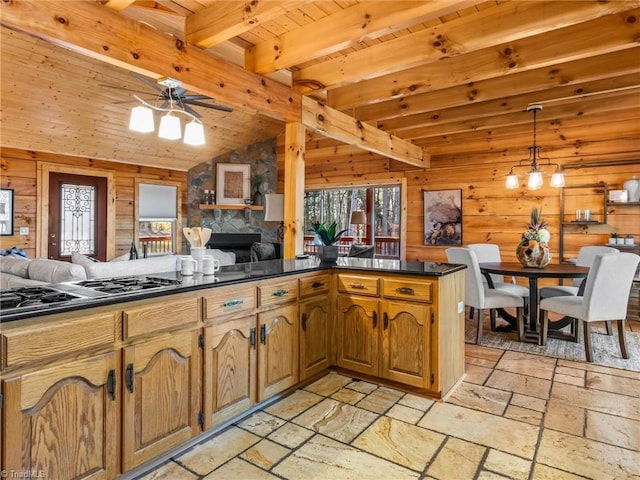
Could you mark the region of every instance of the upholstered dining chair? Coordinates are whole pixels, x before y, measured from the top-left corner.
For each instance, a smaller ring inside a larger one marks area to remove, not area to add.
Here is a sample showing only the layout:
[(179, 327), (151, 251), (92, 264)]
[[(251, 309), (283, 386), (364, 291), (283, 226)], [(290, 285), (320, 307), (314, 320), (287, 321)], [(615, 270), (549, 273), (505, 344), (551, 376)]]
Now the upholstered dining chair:
[(640, 262), (640, 256), (632, 253), (619, 253), (617, 254), (600, 254), (595, 256), (587, 277), (583, 296), (558, 296), (544, 299), (540, 302), (541, 316), (541, 327), (540, 344), (545, 345), (548, 331), (549, 319), (549, 312), (553, 312), (576, 318), (578, 322), (578, 332), (583, 326), (586, 361), (593, 362), (589, 323), (597, 321), (607, 321), (616, 320), (621, 354), (624, 359), (628, 358), (624, 327), (630, 290), (637, 267)]
[[(604, 246), (584, 246), (580, 248), (576, 262), (576, 266), (582, 266), (591, 267), (596, 256), (600, 254), (617, 254), (620, 252), (616, 248)], [(548, 298), (556, 296), (578, 295), (579, 288), (584, 279), (582, 278), (574, 278), (572, 284), (573, 285), (562, 285), (546, 287), (541, 288), (539, 293), (541, 298)]]
[(513, 307), (517, 309), (518, 326), (523, 329), (519, 332), (519, 339), (524, 338), (524, 321), (523, 317), (524, 301), (521, 296), (501, 290), (492, 289), (483, 283), (477, 257), (474, 251), (468, 248), (452, 247), (446, 250), (447, 259), (449, 263), (466, 264), (465, 277), (465, 304), (477, 310), (478, 322), (476, 343), (481, 343), (483, 327), (483, 310), (488, 308), (492, 326), (495, 324), (495, 309)]
[[(480, 263), (487, 262), (502, 262), (499, 246), (495, 244), (485, 243), (476, 243), (467, 245), (470, 250), (474, 251)], [(493, 288), (521, 296), (525, 302), (525, 309), (528, 302), (529, 292), (529, 288), (521, 285), (516, 284), (514, 280), (506, 283), (503, 275), (495, 274), (490, 274), (493, 286)], [(483, 274), (483, 282), (487, 281)]]

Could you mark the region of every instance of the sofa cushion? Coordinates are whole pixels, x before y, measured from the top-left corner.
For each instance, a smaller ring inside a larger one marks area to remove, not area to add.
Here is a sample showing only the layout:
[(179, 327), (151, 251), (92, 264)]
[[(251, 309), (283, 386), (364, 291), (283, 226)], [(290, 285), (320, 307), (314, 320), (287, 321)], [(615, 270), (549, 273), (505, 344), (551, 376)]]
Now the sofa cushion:
[(29, 268), (30, 261), (22, 257), (0, 256), (0, 272), (12, 275), (23, 278), (29, 278), (28, 268)]
[(87, 279), (86, 273), (84, 267), (68, 262), (61, 261), (42, 258), (37, 258), (30, 261), (28, 270), (30, 279), (50, 283), (58, 283), (83, 280)]
[(88, 265), (99, 262), (99, 260), (95, 259), (83, 254), (76, 252), (72, 252), (71, 258), (71, 262), (74, 264), (81, 265), (79, 266), (85, 267)]
[(175, 272), (177, 268), (177, 260), (175, 255), (165, 255), (167, 256), (151, 257), (144, 259), (125, 261), (93, 263), (85, 267), (86, 273), (88, 279), (119, 277), (123, 276), (155, 274), (166, 272)]

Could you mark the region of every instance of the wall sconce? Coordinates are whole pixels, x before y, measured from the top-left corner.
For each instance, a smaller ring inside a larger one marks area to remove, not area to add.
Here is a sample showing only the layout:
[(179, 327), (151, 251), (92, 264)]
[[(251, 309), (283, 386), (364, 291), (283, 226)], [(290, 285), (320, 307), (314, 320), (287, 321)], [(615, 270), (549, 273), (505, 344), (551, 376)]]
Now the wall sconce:
[(276, 232), (276, 242), (281, 244), (284, 240), (284, 194), (265, 194), (265, 221), (274, 221), (281, 222)]
[(533, 112), (533, 145), (529, 147), (529, 157), (519, 161), (518, 165), (512, 166), (505, 180), (505, 187), (508, 189), (515, 189), (519, 187), (519, 181), (517, 176), (514, 171), (514, 168), (522, 167), (524, 162), (530, 163), (531, 170), (529, 172), (527, 187), (530, 190), (540, 189), (543, 184), (543, 173), (540, 168), (539, 160), (546, 160), (543, 166), (552, 165), (556, 167), (551, 179), (550, 186), (558, 188), (565, 185), (564, 174), (559, 164), (551, 163), (549, 158), (541, 157), (540, 152), (541, 147), (536, 144), (536, 114), (544, 108), (540, 105), (531, 105), (527, 108), (527, 112)]
[(350, 224), (356, 225), (356, 231), (355, 244), (361, 244), (360, 226), (366, 224), (366, 217), (364, 211), (351, 211)]

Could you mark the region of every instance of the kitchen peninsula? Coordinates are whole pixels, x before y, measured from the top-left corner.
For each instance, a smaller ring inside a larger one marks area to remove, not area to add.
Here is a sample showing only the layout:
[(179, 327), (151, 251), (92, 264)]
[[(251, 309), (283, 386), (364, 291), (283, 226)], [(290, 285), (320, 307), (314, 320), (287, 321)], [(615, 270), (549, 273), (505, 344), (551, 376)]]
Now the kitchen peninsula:
[(341, 258), (336, 265), (326, 267), (314, 258), (270, 261), (226, 266), (214, 277), (182, 277), (173, 271), (162, 276), (179, 282), (120, 294), (83, 296), (83, 287), (69, 283), (52, 286), (78, 298), (47, 307), (3, 309), (0, 351), (0, 376), (4, 405), (2, 411), (2, 468), (15, 471), (43, 471), (48, 478), (115, 478), (213, 432), (230, 421), (284, 395), (298, 384), (317, 378), (331, 368), (440, 399), (446, 396), (462, 379), (464, 372), (464, 266), (441, 263)]

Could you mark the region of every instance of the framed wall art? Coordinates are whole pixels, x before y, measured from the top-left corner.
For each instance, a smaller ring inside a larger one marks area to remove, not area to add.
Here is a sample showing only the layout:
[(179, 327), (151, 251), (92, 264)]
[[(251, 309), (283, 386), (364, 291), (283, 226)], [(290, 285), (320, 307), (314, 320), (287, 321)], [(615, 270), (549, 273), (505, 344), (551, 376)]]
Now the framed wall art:
[(13, 236), (14, 211), (14, 190), (12, 189), (0, 188), (0, 235), (5, 236)]
[(250, 199), (250, 164), (238, 164), (218, 163), (216, 169), (216, 204), (244, 204), (246, 199)]
[(441, 245), (462, 245), (462, 189), (453, 189), (451, 190), (437, 190), (429, 191), (423, 190), (424, 212), (424, 245), (434, 246)]

